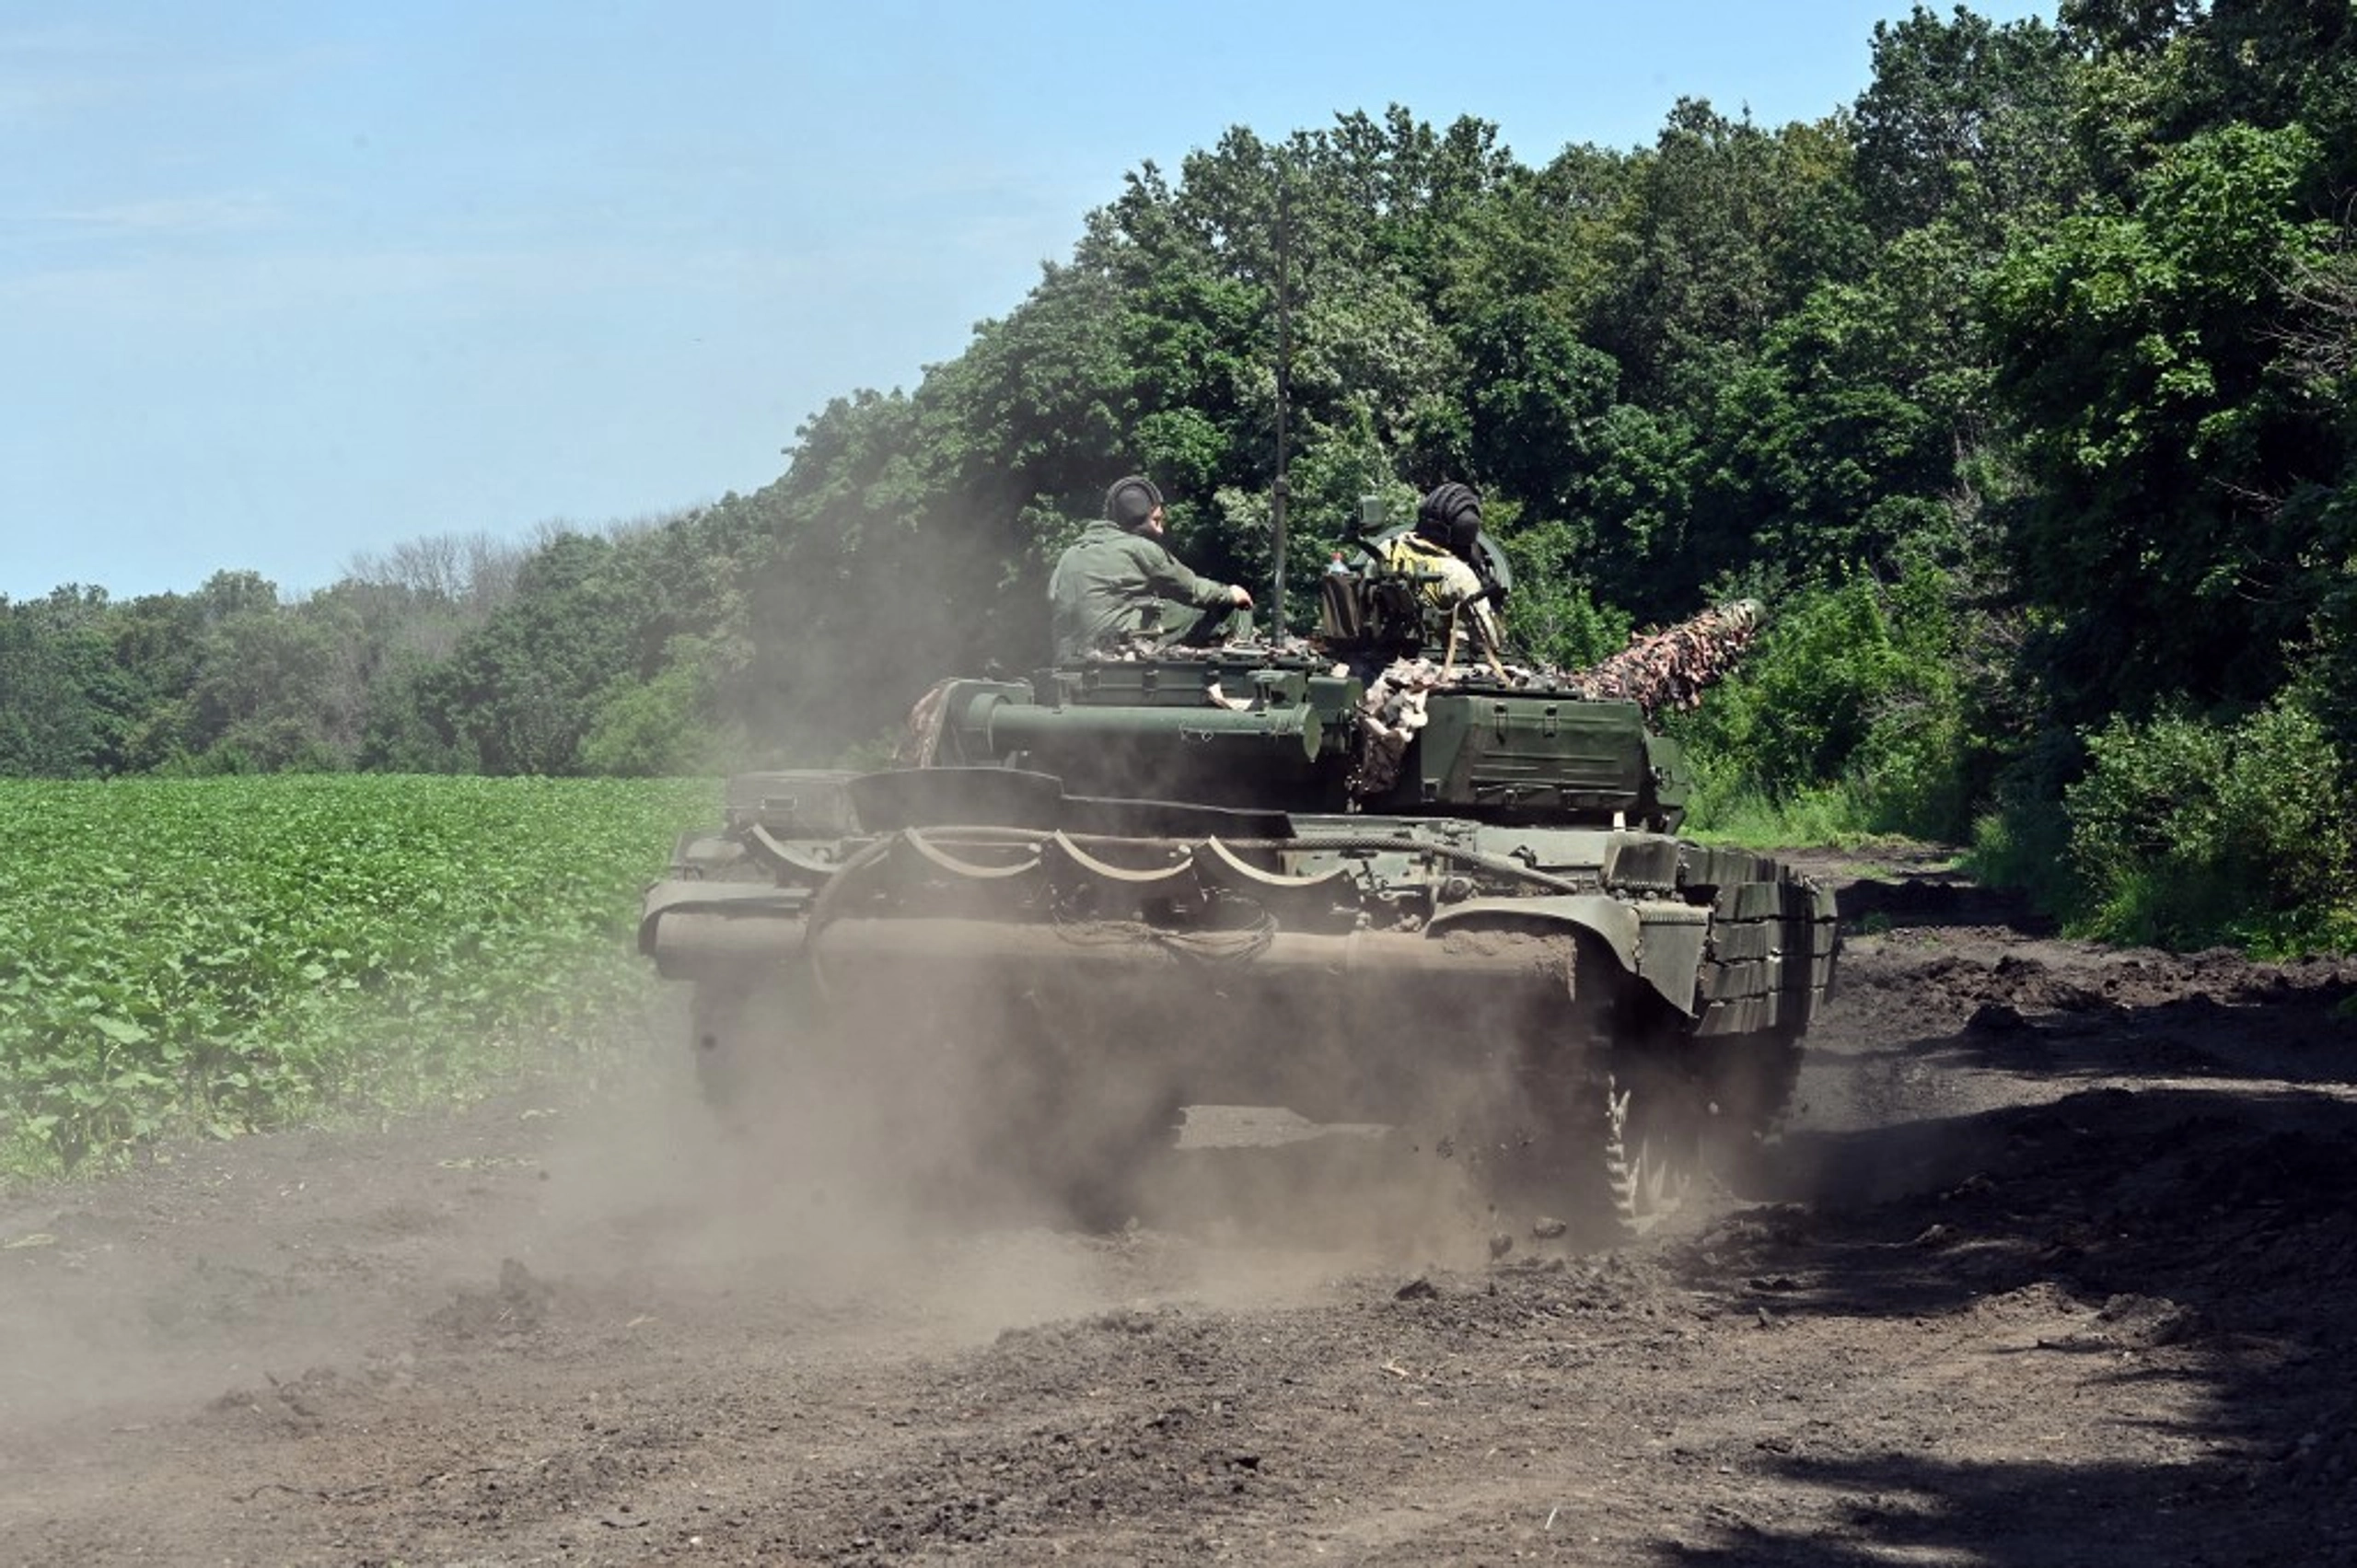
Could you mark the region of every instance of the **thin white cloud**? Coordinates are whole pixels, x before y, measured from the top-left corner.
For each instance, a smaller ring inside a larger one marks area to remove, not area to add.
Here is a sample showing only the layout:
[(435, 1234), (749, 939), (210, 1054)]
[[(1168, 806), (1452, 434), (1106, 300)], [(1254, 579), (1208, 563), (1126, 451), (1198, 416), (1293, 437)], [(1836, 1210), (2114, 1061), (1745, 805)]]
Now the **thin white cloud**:
[(94, 75), (20, 74), (17, 62), (0, 56), (0, 125), (64, 117), (81, 111), (99, 109), (125, 96), (119, 83), (112, 78)]
[(312, 46), (233, 61), (179, 54), (172, 41), (134, 32), (64, 25), (48, 29), (0, 32), (0, 124), (60, 119), (138, 103), (183, 98), (244, 95), (349, 66), (359, 55), (342, 46)]
[(226, 193), (125, 201), (37, 214), (31, 221), (96, 237), (169, 238), (254, 230), (273, 224), (279, 215), (279, 205), (266, 195)]
[(130, 39), (119, 30), (102, 29), (75, 20), (39, 27), (20, 27), (0, 30), (0, 64), (6, 64), (15, 57), (46, 57), (91, 54), (122, 47)]
[(716, 286), (750, 274), (768, 286), (817, 284), (844, 264), (842, 257), (728, 250), (686, 250), (668, 247), (552, 248), (505, 251), (425, 249), (273, 253), (262, 256), (172, 256), (110, 265), (40, 270), (0, 278), (0, 305), (41, 311), (52, 319), (69, 318), (94, 331), (108, 323), (158, 321), (191, 326), (219, 319), (300, 319), (312, 311), (345, 308), (361, 300), (378, 309), (399, 301), (451, 318), (535, 308), (555, 300), (639, 290), (676, 291), (684, 286)]

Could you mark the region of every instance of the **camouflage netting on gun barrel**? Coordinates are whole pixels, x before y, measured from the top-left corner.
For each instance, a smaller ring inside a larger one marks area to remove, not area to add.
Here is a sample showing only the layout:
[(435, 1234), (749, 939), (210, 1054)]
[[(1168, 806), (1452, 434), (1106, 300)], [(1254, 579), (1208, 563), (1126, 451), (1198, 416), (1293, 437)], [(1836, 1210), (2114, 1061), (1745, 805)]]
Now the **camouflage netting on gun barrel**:
[(898, 768), (923, 768), (933, 766), (936, 761), (948, 714), (946, 699), (951, 689), (959, 682), (954, 678), (938, 680), (918, 701), (910, 713), (893, 763)]
[(1590, 700), (1619, 700), (1637, 703), (1650, 717), (1666, 709), (1693, 707), (1704, 690), (1731, 668), (1759, 627), (1763, 611), (1756, 600), (1743, 599), (1708, 610), (1671, 628), (1636, 638), (1620, 653), (1567, 677), (1569, 684)]
[[(1567, 689), (1590, 701), (1632, 701), (1643, 710), (1649, 721), (1664, 708), (1692, 708), (1705, 689), (1727, 673), (1761, 625), (1765, 613), (1757, 600), (1744, 599), (1713, 609), (1667, 629), (1635, 637), (1624, 650), (1583, 670), (1561, 672), (1507, 664), (1501, 671), (1512, 685), (1527, 689)], [(1463, 667), (1422, 657), (1399, 658), (1368, 682), (1361, 705), (1362, 724), (1348, 787), (1353, 798), (1364, 802), (1392, 788), (1408, 746), (1426, 721), (1425, 701), (1431, 691), (1491, 679), (1493, 671), (1484, 667)]]

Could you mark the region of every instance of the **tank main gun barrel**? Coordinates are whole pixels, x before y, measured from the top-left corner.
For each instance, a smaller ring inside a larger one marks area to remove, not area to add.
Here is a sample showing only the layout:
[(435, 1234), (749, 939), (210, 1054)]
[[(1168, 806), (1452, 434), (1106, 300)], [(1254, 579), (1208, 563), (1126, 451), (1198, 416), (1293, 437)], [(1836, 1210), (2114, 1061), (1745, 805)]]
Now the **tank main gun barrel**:
[(1764, 608), (1756, 600), (1745, 598), (1714, 608), (1674, 626), (1632, 639), (1627, 648), (1568, 677), (1571, 684), (1590, 699), (1634, 702), (1651, 716), (1666, 709), (1694, 707), (1704, 690), (1729, 671), (1765, 620)]

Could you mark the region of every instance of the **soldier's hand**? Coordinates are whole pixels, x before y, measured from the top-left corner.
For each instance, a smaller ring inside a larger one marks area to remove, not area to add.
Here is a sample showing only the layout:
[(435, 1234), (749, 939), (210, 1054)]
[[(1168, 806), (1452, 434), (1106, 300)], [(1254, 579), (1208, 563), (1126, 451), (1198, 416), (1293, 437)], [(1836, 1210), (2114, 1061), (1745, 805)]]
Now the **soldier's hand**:
[(1231, 588), (1234, 605), (1239, 609), (1249, 609), (1253, 607), (1254, 601), (1250, 592), (1242, 585), (1234, 585)]

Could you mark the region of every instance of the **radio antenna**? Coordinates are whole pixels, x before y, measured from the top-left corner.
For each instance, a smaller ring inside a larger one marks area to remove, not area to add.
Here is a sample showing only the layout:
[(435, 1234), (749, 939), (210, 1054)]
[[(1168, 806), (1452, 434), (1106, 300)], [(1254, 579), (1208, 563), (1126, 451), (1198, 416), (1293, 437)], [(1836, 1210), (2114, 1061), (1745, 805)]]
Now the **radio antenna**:
[(1290, 390), (1290, 327), (1291, 161), (1281, 157), (1278, 162), (1277, 224), (1277, 355), (1275, 370), (1275, 468), (1271, 496), (1273, 585), (1270, 604), (1271, 644), (1280, 644), (1284, 634), (1287, 542), (1287, 506), (1289, 496), (1287, 434)]

